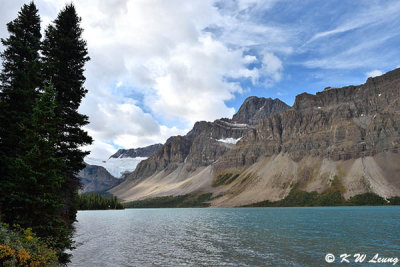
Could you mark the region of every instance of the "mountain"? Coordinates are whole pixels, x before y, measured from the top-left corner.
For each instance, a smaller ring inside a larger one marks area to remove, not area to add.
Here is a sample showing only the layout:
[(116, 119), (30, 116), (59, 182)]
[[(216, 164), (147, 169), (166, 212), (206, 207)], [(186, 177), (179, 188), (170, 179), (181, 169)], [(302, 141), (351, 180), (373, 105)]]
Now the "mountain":
[(241, 106), (237, 113), (233, 116), (232, 120), (238, 123), (257, 124), (259, 120), (266, 118), (270, 116), (281, 112), (287, 110), (289, 106), (285, 103), (278, 99), (264, 98), (260, 98), (254, 96), (247, 98)]
[(158, 149), (162, 147), (162, 144), (156, 144), (148, 146), (139, 148), (127, 149), (120, 149), (114, 154), (109, 157), (111, 158), (128, 158), (145, 157), (147, 158), (153, 155)]
[(104, 167), (86, 164), (85, 168), (79, 172), (78, 176), (83, 186), (81, 190), (82, 193), (89, 192), (102, 192), (108, 190), (123, 181), (123, 180), (116, 178), (109, 173)]
[[(236, 142), (242, 138), (247, 131), (255, 127), (255, 118), (251, 115), (241, 115), (232, 119), (223, 118), (212, 122), (201, 121), (196, 123), (191, 131), (184, 136), (178, 136), (170, 137), (162, 147), (153, 155), (140, 163), (132, 174), (127, 177), (127, 181), (111, 192), (118, 194), (123, 199), (126, 190), (132, 188), (140, 181), (157, 173), (162, 174), (156, 177), (161, 178), (167, 175), (174, 179), (176, 175), (178, 180), (183, 179), (199, 172), (216, 161), (220, 157), (235, 146)], [(253, 116), (266, 117), (276, 114), (277, 110), (283, 111), (290, 108), (290, 107), (278, 99), (270, 99), (254, 97), (250, 97), (245, 102), (246, 108), (242, 108), (237, 114), (243, 114), (247, 110), (256, 110), (261, 112), (255, 112)], [(153, 182), (157, 184), (159, 180)], [(144, 191), (140, 194), (145, 194)]]
[[(215, 162), (221, 156), (234, 147), (237, 141), (250, 129), (255, 127), (253, 116), (242, 116), (240, 121), (245, 123), (241, 123), (237, 120), (224, 118), (210, 122), (202, 121), (195, 123), (193, 129), (184, 136), (177, 136), (169, 138), (163, 147), (156, 152), (152, 157), (138, 164), (137, 168), (129, 178), (134, 180), (147, 177), (158, 171), (164, 170), (166, 172), (171, 172), (177, 169), (180, 163), (185, 163), (185, 170), (190, 173), (201, 167), (207, 166)], [(267, 117), (274, 114), (267, 111), (274, 111), (278, 109), (282, 111), (290, 107), (277, 99), (273, 100), (264, 98), (250, 97), (245, 102), (248, 109), (252, 110), (256, 109), (261, 110), (265, 108), (266, 112), (258, 113), (254, 115)]]
[(136, 166), (142, 161), (153, 155), (162, 145), (160, 144), (152, 145), (140, 148), (126, 149), (120, 149), (114, 154), (110, 156), (108, 160), (102, 160), (94, 158), (88, 157), (85, 158), (85, 162), (91, 165), (102, 166), (116, 178), (122, 178), (126, 176), (131, 172), (135, 170)]
[(197, 122), (187, 135), (172, 137), (152, 156), (141, 162), (133, 173), (128, 176), (126, 181), (113, 188), (111, 192), (120, 198), (129, 201), (159, 196), (178, 195), (201, 192), (209, 192), (213, 194), (211, 202), (212, 206), (231, 206), (244, 205), (267, 200), (275, 201), (284, 198), (294, 188), (310, 192), (315, 191), (321, 193), (333, 188), (339, 189), (345, 198), (367, 192), (372, 192), (386, 198), (400, 195), (400, 68), (379, 77), (369, 78), (365, 84), (340, 88), (327, 88), (315, 95), (304, 93), (297, 96), (294, 104), (291, 108), (279, 100), (251, 97), (246, 100), (232, 119), (222, 119), (211, 122)]

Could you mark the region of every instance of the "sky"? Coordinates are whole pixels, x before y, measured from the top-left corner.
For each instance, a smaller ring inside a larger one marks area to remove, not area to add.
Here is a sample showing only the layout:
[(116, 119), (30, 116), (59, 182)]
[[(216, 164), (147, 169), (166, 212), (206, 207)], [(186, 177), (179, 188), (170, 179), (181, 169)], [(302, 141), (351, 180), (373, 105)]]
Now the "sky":
[[(212, 121), (219, 118), (232, 116), (247, 97), (252, 96), (278, 98), (292, 106), (296, 95), (304, 92), (315, 93), (327, 87), (338, 87), (364, 83), (368, 77), (377, 76), (400, 66), (400, 0), (332, 0), (328, 1), (312, 0), (229, 0), (224, 1), (202, 0), (36, 0), (42, 21), (42, 31), (55, 19), (59, 10), (67, 3), (73, 3), (82, 19), (83, 37), (86, 41), (91, 59), (86, 66), (85, 75), (87, 79), (85, 85), (89, 92), (83, 100), (79, 111), (89, 116), (90, 124), (84, 127), (95, 140), (91, 146), (84, 148), (91, 150), (90, 158), (106, 159), (119, 148), (135, 148), (157, 143), (164, 143), (169, 136), (183, 135), (199, 120)], [(0, 0), (0, 38), (8, 37), (6, 23), (14, 19), (23, 3), (29, 1), (17, 0)]]

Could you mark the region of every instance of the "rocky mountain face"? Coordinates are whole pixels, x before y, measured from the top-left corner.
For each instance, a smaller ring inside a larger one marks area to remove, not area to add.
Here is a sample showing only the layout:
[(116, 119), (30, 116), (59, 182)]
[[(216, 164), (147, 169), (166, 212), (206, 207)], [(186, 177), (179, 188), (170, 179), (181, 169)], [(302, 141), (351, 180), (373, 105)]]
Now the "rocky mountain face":
[(111, 175), (104, 167), (86, 164), (85, 168), (79, 172), (78, 176), (83, 186), (81, 190), (82, 193), (89, 192), (102, 192), (106, 191), (122, 182), (124, 179), (118, 179)]
[(114, 154), (109, 157), (111, 158), (125, 158), (148, 157), (152, 156), (158, 149), (162, 147), (162, 144), (156, 144), (152, 145), (140, 148), (126, 149), (120, 149)]
[[(177, 195), (195, 192), (213, 192), (212, 206), (230, 206), (243, 205), (259, 201), (283, 199), (293, 187), (308, 191), (324, 192), (335, 184), (340, 184), (343, 195), (347, 198), (360, 193), (373, 192), (385, 197), (400, 195), (400, 68), (379, 77), (369, 78), (365, 84), (340, 88), (328, 88), (314, 95), (304, 93), (297, 96), (293, 107), (289, 107), (279, 100), (251, 97), (247, 99), (232, 119), (223, 119), (212, 122), (198, 122), (186, 136), (171, 137), (152, 157), (140, 163), (136, 169), (124, 182), (110, 191), (125, 200), (133, 200), (165, 195)], [(236, 178), (218, 186), (212, 186), (220, 176)]]
[(253, 123), (258, 118), (266, 118), (274, 114), (279, 110), (282, 111), (290, 107), (277, 99), (273, 100), (269, 98), (248, 97), (236, 115), (231, 119), (224, 118), (211, 122), (201, 121), (196, 123), (191, 131), (184, 136), (177, 136), (169, 138), (163, 147), (156, 152), (153, 156), (139, 164), (136, 169), (128, 179), (141, 179), (149, 176), (158, 171), (164, 170), (168, 172), (172, 172), (182, 163), (186, 163), (186, 168), (189, 172), (194, 171), (199, 167), (207, 166), (215, 162), (221, 156), (234, 147), (234, 143), (238, 140), (243, 137), (248, 130), (254, 127)]
[(400, 70), (395, 70), (383, 76), (368, 79), (365, 84), (358, 86), (351, 86), (340, 88), (328, 88), (314, 95), (304, 93), (297, 96), (293, 108), (270, 117), (259, 121), (257, 127), (250, 130), (234, 149), (222, 157), (218, 165), (224, 168), (252, 165), (260, 156), (270, 156), (280, 153), (287, 153), (295, 162), (308, 155), (321, 157), (337, 161), (372, 156), (384, 151), (397, 153), (399, 149), (400, 109)]
[(278, 99), (264, 98), (260, 98), (253, 96), (246, 99), (238, 111), (233, 117), (232, 120), (238, 123), (257, 124), (259, 120), (269, 117), (272, 115), (282, 112), (288, 109), (289, 107), (287, 104)]

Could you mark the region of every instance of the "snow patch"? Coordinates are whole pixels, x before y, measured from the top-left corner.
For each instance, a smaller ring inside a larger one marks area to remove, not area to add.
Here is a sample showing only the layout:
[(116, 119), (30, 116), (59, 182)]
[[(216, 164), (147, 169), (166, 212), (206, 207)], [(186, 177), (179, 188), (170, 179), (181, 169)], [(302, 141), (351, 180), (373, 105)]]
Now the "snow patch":
[(223, 121), (223, 123), (231, 127), (243, 128), (248, 127), (248, 124), (234, 123), (236, 122), (231, 123), (226, 121)]
[(135, 170), (137, 165), (142, 161), (148, 158), (144, 157), (129, 158), (111, 158), (107, 160), (103, 160), (89, 157), (86, 157), (84, 161), (89, 164), (91, 165), (95, 165), (104, 167), (110, 174), (117, 178), (120, 178), (124, 172), (128, 171), (130, 172)]
[(226, 138), (224, 139), (218, 139), (217, 141), (224, 143), (231, 144), (236, 144), (241, 138), (236, 139), (232, 138)]

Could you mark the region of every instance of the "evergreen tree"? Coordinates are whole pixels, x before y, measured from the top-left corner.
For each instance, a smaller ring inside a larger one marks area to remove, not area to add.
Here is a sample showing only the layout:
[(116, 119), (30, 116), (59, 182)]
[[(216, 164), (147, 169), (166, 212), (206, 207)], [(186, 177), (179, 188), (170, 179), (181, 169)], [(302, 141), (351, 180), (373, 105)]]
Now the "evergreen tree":
[(72, 234), (71, 228), (62, 217), (62, 212), (64, 208), (62, 200), (59, 193), (62, 189), (65, 177), (62, 174), (65, 164), (64, 158), (56, 157), (56, 144), (60, 135), (56, 130), (58, 119), (55, 114), (56, 105), (55, 98), (55, 91), (51, 85), (48, 85), (40, 92), (40, 96), (36, 101), (29, 123), (22, 126), (26, 136), (21, 141), (21, 146), (25, 148), (25, 153), (16, 157), (16, 167), (14, 171), (16, 175), (18, 187), (17, 191), (13, 192), (13, 201), (10, 205), (10, 209), (14, 209), (14, 214), (19, 215), (13, 219), (13, 223), (17, 223), (24, 227), (30, 227), (40, 237), (46, 240), (54, 248), (59, 252), (59, 256), (62, 261), (66, 261), (69, 256), (62, 252), (66, 248), (71, 248), (72, 244), (71, 240)]
[(66, 207), (65, 212), (65, 219), (71, 224), (75, 220), (77, 205), (77, 192), (80, 186), (80, 182), (77, 176), (78, 172), (85, 167), (83, 159), (88, 153), (81, 150), (80, 147), (92, 143), (92, 138), (81, 128), (88, 123), (88, 117), (79, 113), (78, 109), (82, 99), (88, 91), (83, 86), (85, 81), (84, 70), (85, 63), (89, 60), (86, 43), (82, 38), (82, 29), (80, 25), (81, 20), (77, 15), (76, 11), (73, 5), (69, 4), (62, 9), (55, 20), (54, 25), (50, 25), (46, 31), (43, 47), (44, 72), (47, 80), (53, 83), (56, 93), (56, 100), (57, 106), (55, 111), (56, 117), (61, 119), (56, 130), (62, 134), (57, 145), (58, 147), (57, 156), (65, 158), (66, 164), (63, 170), (65, 177), (65, 182), (62, 187), (62, 192)]
[(123, 205), (121, 204), (115, 196), (103, 195), (101, 195), (95, 192), (91, 192), (89, 193), (84, 193), (80, 195), (79, 196), (79, 209), (82, 210), (89, 210), (110, 209), (123, 209)]
[(9, 213), (9, 202), (12, 201), (12, 195), (17, 189), (17, 177), (14, 171), (18, 164), (15, 160), (18, 156), (25, 153), (25, 149), (21, 144), (21, 140), (25, 134), (22, 125), (27, 123), (30, 119), (34, 104), (38, 94), (37, 88), (41, 85), (39, 52), (41, 35), (40, 30), (40, 18), (36, 6), (32, 3), (23, 5), (16, 19), (7, 24), (7, 28), (10, 35), (7, 39), (0, 40), (5, 47), (5, 51), (1, 54), (3, 67), (0, 77), (0, 157), (0, 216), (11, 221), (13, 216), (21, 215)]
[[(40, 22), (38, 11), (33, 2), (23, 6), (16, 19), (6, 25), (11, 36), (1, 40), (6, 50), (1, 54), (3, 61), (3, 68), (0, 77), (1, 84), (0, 93), (0, 219), (6, 222), (32, 228), (38, 236), (48, 241), (59, 253), (59, 261), (65, 264), (68, 260), (68, 255), (62, 252), (67, 248), (72, 248), (72, 224), (75, 219), (78, 198), (77, 193), (80, 184), (76, 174), (84, 167), (83, 159), (87, 152), (80, 151), (80, 146), (89, 144), (93, 141), (81, 127), (88, 123), (88, 118), (77, 111), (82, 99), (87, 92), (83, 85), (85, 78), (83, 74), (85, 62), (89, 60), (85, 41), (81, 37), (80, 19), (77, 15), (73, 5), (68, 5), (60, 12), (52, 27), (47, 28), (45, 40), (42, 47), (43, 62), (40, 61), (39, 51), (41, 43)], [(44, 80), (49, 86), (41, 87)]]

